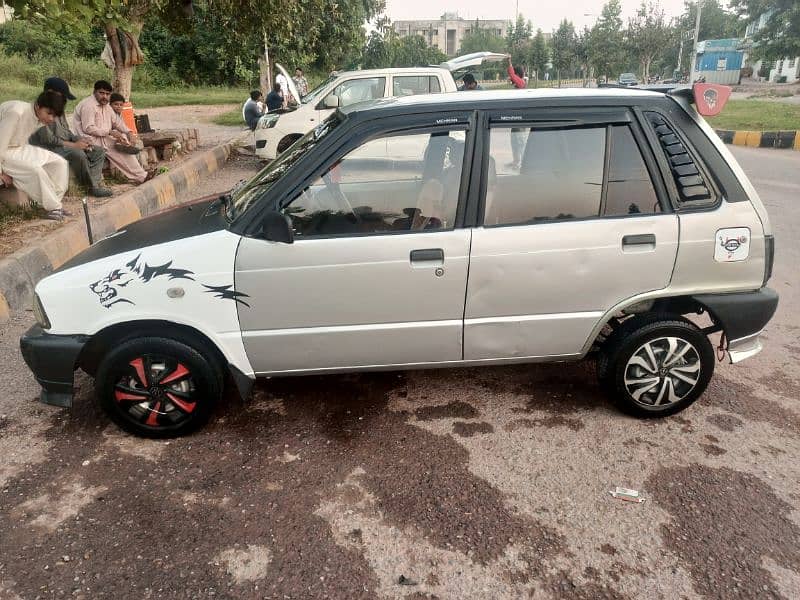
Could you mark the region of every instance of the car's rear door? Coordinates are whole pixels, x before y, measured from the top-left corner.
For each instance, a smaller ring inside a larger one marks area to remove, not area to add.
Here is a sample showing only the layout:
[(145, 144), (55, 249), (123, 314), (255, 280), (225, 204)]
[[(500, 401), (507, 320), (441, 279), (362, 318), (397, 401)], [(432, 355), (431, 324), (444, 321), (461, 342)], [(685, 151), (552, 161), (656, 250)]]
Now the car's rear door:
[(355, 133), (348, 145), (329, 159), (303, 183), (283, 211), (291, 218), (295, 233), (294, 244), (280, 244), (249, 237), (242, 240), (236, 262), (236, 290), (249, 295), (248, 306), (240, 305), (240, 321), (245, 348), (255, 371), (262, 374), (452, 362), (462, 360), (463, 315), (471, 230), (458, 227), (461, 185), (469, 114), (448, 114), (436, 125), (437, 115), (403, 118), (401, 127), (387, 123), (383, 132)]
[(584, 108), (578, 111), (537, 109), (525, 111), (499, 111), (488, 116), (484, 168), (485, 193), (472, 240), (470, 270), (465, 313), (464, 357), (467, 361), (579, 355), (595, 325), (607, 311), (627, 299), (669, 285), (678, 246), (678, 220), (667, 204), (655, 164), (633, 115), (624, 108)]

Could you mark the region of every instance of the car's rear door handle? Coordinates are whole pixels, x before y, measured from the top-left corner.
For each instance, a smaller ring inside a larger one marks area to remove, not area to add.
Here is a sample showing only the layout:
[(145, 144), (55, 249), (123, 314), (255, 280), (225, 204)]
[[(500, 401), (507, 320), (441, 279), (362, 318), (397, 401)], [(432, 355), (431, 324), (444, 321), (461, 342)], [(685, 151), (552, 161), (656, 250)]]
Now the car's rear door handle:
[(623, 250), (628, 249), (654, 249), (656, 245), (656, 238), (655, 234), (637, 234), (633, 235), (625, 235), (622, 239), (622, 246)]
[(410, 251), (410, 259), (412, 263), (429, 262), (436, 262), (441, 264), (444, 260), (444, 254), (443, 249), (419, 249)]

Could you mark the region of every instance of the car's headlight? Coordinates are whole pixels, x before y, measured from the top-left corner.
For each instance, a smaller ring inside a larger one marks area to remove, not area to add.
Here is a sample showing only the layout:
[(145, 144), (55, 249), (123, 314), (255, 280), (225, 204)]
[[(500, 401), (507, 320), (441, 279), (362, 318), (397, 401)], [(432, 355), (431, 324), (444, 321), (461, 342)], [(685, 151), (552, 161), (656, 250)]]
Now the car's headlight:
[(34, 314), (37, 322), (43, 329), (50, 329), (51, 325), (40, 299), (38, 294), (34, 294), (33, 307)]
[(263, 129), (272, 128), (278, 120), (279, 116), (278, 114), (267, 114), (262, 117), (259, 122), (259, 127)]

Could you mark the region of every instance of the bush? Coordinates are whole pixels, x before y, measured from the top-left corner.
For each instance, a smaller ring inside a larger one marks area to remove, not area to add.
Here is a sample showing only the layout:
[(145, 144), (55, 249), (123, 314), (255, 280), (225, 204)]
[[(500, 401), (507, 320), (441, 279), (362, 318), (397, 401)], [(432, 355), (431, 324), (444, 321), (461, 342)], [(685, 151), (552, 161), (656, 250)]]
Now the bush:
[(778, 83), (786, 83), (787, 81), (787, 76), (785, 75), (780, 75), (775, 78), (775, 82)]

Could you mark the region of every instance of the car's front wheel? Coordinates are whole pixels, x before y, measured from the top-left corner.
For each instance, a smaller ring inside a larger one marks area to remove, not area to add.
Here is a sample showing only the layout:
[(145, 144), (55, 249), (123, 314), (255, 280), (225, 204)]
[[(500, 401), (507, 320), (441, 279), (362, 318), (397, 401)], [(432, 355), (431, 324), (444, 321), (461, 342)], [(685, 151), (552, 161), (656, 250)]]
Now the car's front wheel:
[(111, 351), (99, 365), (95, 382), (96, 396), (100, 406), (117, 425), (129, 432), (140, 436), (154, 438), (176, 437), (195, 430), (207, 422), (213, 407), (222, 395), (223, 375), (217, 360), (182, 341), (159, 337), (141, 337), (127, 340)]
[(680, 317), (633, 317), (612, 334), (600, 354), (597, 367), (600, 383), (613, 400), (626, 412), (635, 416), (647, 418), (667, 416), (679, 412), (694, 402), (705, 390), (713, 373), (715, 360), (713, 347), (705, 334), (691, 322)]

